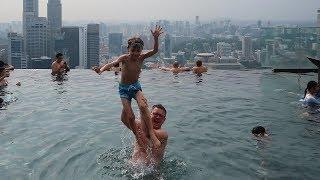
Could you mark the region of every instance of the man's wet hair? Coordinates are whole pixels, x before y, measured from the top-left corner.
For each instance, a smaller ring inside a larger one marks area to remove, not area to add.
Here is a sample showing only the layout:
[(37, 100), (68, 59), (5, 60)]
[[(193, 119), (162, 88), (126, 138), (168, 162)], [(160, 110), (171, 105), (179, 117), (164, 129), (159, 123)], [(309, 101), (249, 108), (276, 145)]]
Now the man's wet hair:
[(251, 132), (252, 132), (252, 134), (256, 135), (261, 134), (265, 134), (266, 132), (265, 128), (261, 126), (257, 126), (253, 128)]
[(128, 40), (128, 44), (127, 48), (129, 49), (130, 48), (137, 50), (135, 49), (139, 50), (142, 50), (144, 46), (144, 43), (142, 39), (140, 38), (135, 37)]
[(203, 61), (200, 60), (196, 61), (196, 65), (197, 67), (201, 67), (202, 66), (202, 62)]
[(58, 59), (61, 57), (63, 57), (63, 54), (61, 53), (57, 53), (56, 56), (57, 60)]
[(178, 68), (179, 66), (179, 62), (175, 61), (173, 64), (173, 67)]
[(162, 104), (156, 104), (152, 106), (152, 109), (157, 108), (158, 108), (164, 111), (166, 116), (167, 112), (165, 108)]
[(3, 69), (5, 69), (5, 65), (5, 64), (7, 64), (2, 61), (0, 61), (0, 70)]

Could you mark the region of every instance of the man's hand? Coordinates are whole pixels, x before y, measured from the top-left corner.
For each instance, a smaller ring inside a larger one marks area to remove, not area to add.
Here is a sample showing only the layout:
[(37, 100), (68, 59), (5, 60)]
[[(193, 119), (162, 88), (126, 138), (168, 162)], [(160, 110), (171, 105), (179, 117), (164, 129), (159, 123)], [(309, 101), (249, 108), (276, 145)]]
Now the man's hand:
[(151, 32), (153, 36), (155, 39), (159, 38), (160, 35), (163, 34), (163, 31), (161, 27), (157, 25), (156, 26), (156, 27), (154, 31), (151, 30)]

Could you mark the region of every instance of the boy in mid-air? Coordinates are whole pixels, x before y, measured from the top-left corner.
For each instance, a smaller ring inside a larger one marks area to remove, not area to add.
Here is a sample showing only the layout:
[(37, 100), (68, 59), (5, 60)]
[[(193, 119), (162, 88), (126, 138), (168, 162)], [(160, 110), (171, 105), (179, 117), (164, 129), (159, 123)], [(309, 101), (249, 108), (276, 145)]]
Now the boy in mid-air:
[(158, 48), (159, 44), (158, 41), (159, 37), (163, 32), (161, 26), (156, 26), (155, 30), (151, 32), (154, 38), (154, 49), (145, 53), (142, 53), (143, 48), (144, 44), (140, 38), (132, 38), (128, 40), (128, 53), (121, 56), (116, 60), (101, 67), (93, 67), (93, 70), (99, 74), (105, 71), (110, 71), (111, 68), (121, 63), (121, 81), (119, 85), (119, 92), (123, 107), (121, 118), (122, 122), (130, 129), (132, 130), (136, 137), (137, 137), (136, 127), (135, 122), (135, 117), (131, 105), (131, 101), (133, 97), (136, 100), (140, 110), (142, 121), (147, 129), (148, 134), (154, 146), (159, 147), (161, 144), (155, 135), (152, 122), (150, 118), (150, 113), (148, 108), (147, 101), (143, 95), (141, 86), (138, 80), (140, 74), (144, 59), (148, 58), (154, 55), (158, 52)]

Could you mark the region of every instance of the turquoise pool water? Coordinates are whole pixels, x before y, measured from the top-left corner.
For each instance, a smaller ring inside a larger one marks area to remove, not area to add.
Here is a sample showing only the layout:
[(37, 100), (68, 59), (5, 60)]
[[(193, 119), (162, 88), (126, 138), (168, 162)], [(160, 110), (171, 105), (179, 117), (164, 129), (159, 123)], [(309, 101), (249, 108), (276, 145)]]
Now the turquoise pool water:
[[(242, 71), (213, 71), (199, 78), (191, 74), (182, 74), (176, 77), (170, 74), (157, 71), (143, 71), (141, 78), (142, 88), (150, 104), (161, 103), (167, 108), (168, 114), (164, 127), (169, 133), (168, 145), (164, 160), (159, 169), (132, 168), (127, 162), (132, 152), (133, 137), (120, 121), (121, 104), (118, 93), (118, 79), (111, 72), (99, 76), (88, 70), (72, 70), (66, 82), (53, 81), (48, 70), (15, 70), (8, 79), (11, 85), (1, 92), (9, 103), (0, 113), (0, 179), (168, 179), (318, 179), (320, 173), (319, 169), (320, 125), (316, 115), (306, 115), (306, 110), (298, 101), (307, 82), (317, 78), (312, 74), (305, 75), (285, 74), (272, 74), (270, 70)], [(258, 142), (251, 137), (251, 128), (257, 125), (264, 125), (272, 136), (272, 141), (268, 143)], [(18, 81), (22, 83), (21, 87), (13, 85)], [(137, 107), (134, 103), (134, 109), (138, 117)]]

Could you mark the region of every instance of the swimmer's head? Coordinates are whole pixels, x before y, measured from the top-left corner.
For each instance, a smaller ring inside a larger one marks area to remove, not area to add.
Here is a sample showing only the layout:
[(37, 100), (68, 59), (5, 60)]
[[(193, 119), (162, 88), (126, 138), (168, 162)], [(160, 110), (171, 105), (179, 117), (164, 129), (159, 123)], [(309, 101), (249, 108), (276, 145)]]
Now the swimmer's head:
[(128, 46), (127, 46), (129, 53), (131, 56), (136, 57), (140, 56), (141, 52), (142, 52), (144, 45), (144, 43), (141, 38), (134, 37), (134, 38), (129, 39), (128, 42)]
[(253, 128), (251, 132), (252, 132), (253, 135), (258, 136), (265, 136), (266, 135), (266, 131), (264, 127), (260, 126), (257, 126)]
[(177, 61), (176, 60), (173, 64), (174, 69), (175, 68), (178, 68), (179, 66), (179, 62)]
[(203, 61), (200, 60), (196, 61), (196, 65), (197, 67), (201, 67), (202, 66), (202, 62)]
[(153, 123), (153, 128), (156, 129), (160, 129), (162, 125), (165, 121), (166, 120), (166, 116), (167, 112), (164, 106), (160, 104), (157, 104), (152, 107), (151, 115), (151, 119)]
[(305, 90), (305, 97), (307, 93), (307, 92), (312, 93), (314, 93), (318, 91), (319, 90), (318, 83), (314, 81), (309, 81), (307, 85), (307, 88)]
[(63, 59), (63, 54), (61, 53), (57, 53), (56, 56), (57, 61), (62, 61)]

